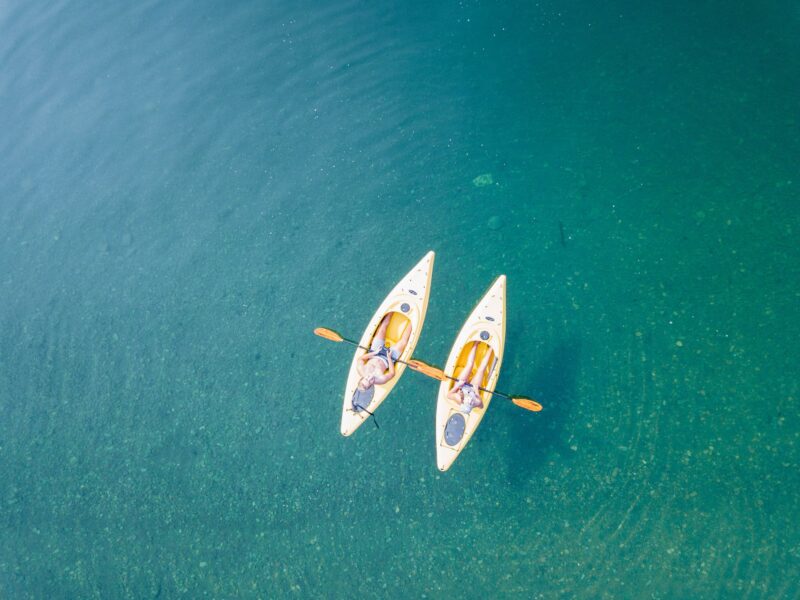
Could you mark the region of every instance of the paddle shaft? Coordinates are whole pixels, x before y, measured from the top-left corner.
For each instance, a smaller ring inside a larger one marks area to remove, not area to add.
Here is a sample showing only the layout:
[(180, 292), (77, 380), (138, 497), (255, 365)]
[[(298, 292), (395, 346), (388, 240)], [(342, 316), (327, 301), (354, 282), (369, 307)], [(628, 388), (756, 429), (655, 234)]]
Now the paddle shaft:
[[(352, 340), (342, 337), (342, 341), (349, 343), (359, 348), (367, 351), (368, 352), (372, 351), (371, 350), (363, 346)], [(397, 363), (401, 363), (407, 365), (407, 367), (409, 363), (405, 361), (398, 359), (397, 360), (393, 360), (393, 362)]]
[[(485, 392), (489, 393), (493, 395), (497, 395), (512, 400), (514, 399), (512, 397), (502, 392), (489, 390), (485, 388), (479, 386), (478, 389)], [(458, 381), (458, 379), (445, 374), (442, 372), (444, 376), (453, 381)]]
[[(443, 370), (430, 366), (421, 361), (412, 358), (409, 363), (399, 359), (395, 361), (408, 366), (417, 371), (427, 376), (440, 380), (449, 379), (453, 381), (458, 381), (457, 379), (445, 374)], [(523, 397), (516, 398), (502, 392), (491, 390), (478, 386), (479, 390), (493, 395), (497, 395), (510, 400), (515, 404), (529, 410), (538, 411), (542, 408), (540, 404), (531, 399)], [(354, 341), (344, 337), (334, 331), (324, 328), (316, 328), (314, 331), (315, 334), (335, 342), (343, 341), (369, 352), (370, 350)], [(365, 407), (360, 407), (369, 414), (374, 417)], [(523, 405), (523, 402), (529, 402), (532, 406)], [(376, 419), (375, 421), (376, 427), (378, 426)]]

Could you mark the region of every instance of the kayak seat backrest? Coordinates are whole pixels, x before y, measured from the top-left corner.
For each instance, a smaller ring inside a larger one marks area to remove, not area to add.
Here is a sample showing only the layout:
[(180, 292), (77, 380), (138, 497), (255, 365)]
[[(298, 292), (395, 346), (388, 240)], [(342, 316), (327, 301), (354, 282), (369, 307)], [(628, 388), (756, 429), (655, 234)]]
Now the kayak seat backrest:
[(410, 326), (410, 322), (408, 318), (399, 312), (391, 312), (391, 319), (387, 330), (386, 341), (387, 345), (391, 347), (395, 345), (402, 337), (406, 327)]
[[(465, 345), (460, 354), (453, 374), (450, 374), (456, 378), (460, 376), (468, 361), (469, 354), (472, 346), (472, 341)], [(484, 342), (480, 342), (477, 350), (474, 364), (470, 374), (470, 378), (475, 375), (477, 369), (486, 353), (492, 351), (490, 346)], [(480, 387), (485, 387), (495, 364), (497, 360), (494, 360), (489, 364)], [(451, 387), (455, 385), (455, 381), (451, 381)]]

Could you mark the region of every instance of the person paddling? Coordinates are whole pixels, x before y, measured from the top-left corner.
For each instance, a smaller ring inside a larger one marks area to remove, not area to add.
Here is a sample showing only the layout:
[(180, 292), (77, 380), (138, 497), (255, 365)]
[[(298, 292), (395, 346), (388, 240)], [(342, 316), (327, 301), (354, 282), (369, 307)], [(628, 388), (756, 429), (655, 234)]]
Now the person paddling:
[(374, 337), (370, 346), (370, 351), (359, 357), (357, 368), (361, 378), (358, 383), (358, 390), (363, 393), (367, 391), (375, 385), (383, 384), (391, 380), (395, 375), (395, 369), (394, 364), (402, 354), (409, 340), (412, 328), (410, 322), (407, 324), (400, 340), (390, 348), (386, 344), (386, 334), (392, 314), (388, 313), (383, 318)]

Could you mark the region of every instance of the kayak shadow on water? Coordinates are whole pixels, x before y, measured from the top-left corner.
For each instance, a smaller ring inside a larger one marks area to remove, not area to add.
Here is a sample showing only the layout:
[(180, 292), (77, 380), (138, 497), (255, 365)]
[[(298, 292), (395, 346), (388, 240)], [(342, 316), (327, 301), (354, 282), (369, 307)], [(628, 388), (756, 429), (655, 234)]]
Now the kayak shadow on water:
[(546, 359), (533, 366), (519, 388), (527, 391), (544, 406), (543, 411), (533, 414), (529, 413), (517, 414), (507, 420), (508, 427), (506, 452), (509, 483), (515, 487), (525, 486), (547, 460), (551, 458), (554, 452), (560, 455), (571, 454), (564, 440), (563, 429), (569, 412), (575, 400), (575, 377), (579, 366), (580, 352), (579, 340), (572, 339), (560, 342)]

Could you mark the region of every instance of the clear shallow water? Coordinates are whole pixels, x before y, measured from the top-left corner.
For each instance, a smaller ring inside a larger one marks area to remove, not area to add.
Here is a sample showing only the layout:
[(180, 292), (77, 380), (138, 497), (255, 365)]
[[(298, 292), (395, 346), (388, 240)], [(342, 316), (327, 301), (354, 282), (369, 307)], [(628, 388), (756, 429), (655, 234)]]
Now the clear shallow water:
[[(0, 591), (7, 597), (517, 596), (522, 597), (796, 597), (800, 555), (798, 527), (798, 243), (798, 10), (789, 3), (640, 6), (448, 4), (239, 4), (235, 8), (185, 2), (96, 5), (65, 1), (0, 6), (0, 384)], [(500, 390), (535, 396), (547, 409), (536, 416), (497, 400), (464, 454), (445, 476), (436, 471), (433, 443), (435, 383), (408, 373), (378, 413), (381, 430), (368, 425), (346, 440), (337, 431), (350, 350), (310, 335), (321, 324), (356, 338), (388, 289), (430, 247), (437, 251), (434, 291), (418, 356), (441, 364), (462, 321), (494, 275), (509, 275), (508, 340)], [(476, 188), (473, 178), (491, 172), (494, 184)]]

